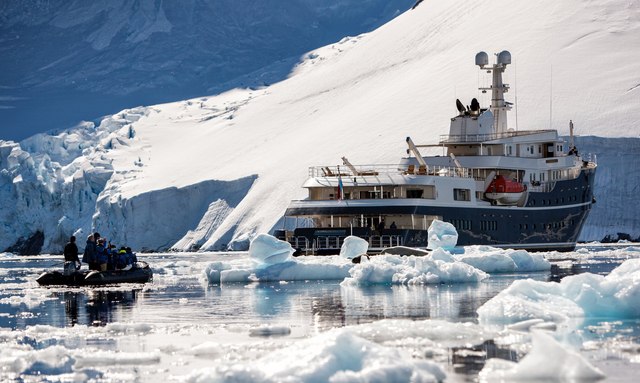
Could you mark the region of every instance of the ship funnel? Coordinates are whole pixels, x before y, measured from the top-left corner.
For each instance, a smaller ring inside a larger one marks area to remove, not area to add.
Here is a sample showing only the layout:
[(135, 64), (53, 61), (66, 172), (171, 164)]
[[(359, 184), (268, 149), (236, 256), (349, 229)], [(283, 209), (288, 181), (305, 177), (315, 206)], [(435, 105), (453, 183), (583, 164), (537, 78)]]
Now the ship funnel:
[(478, 53), (477, 53), (475, 57), (475, 64), (482, 68), (487, 65), (488, 65), (488, 56), (486, 52), (482, 51)]
[(509, 51), (504, 50), (498, 54), (498, 58), (497, 60), (498, 64), (506, 65), (511, 64), (511, 55)]

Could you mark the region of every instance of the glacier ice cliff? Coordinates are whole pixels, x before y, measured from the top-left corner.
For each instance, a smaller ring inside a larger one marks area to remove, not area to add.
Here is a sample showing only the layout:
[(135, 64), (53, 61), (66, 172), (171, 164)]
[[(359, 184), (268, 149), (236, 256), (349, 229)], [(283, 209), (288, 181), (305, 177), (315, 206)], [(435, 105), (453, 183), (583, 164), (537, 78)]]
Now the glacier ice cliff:
[(576, 145), (582, 154), (589, 153), (595, 154), (598, 164), (594, 186), (594, 194), (596, 201), (582, 230), (580, 240), (585, 241), (597, 240), (614, 241), (622, 239), (640, 241), (640, 212), (636, 202), (640, 187), (640, 169), (637, 165), (640, 154), (640, 138), (630, 137), (608, 138), (589, 136), (576, 137)]

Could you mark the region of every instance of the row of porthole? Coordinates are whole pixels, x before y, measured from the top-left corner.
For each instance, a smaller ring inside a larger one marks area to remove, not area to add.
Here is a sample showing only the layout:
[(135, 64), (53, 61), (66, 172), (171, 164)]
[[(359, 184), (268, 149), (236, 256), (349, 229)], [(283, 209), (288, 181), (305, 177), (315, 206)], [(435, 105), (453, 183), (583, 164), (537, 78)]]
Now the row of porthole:
[[(566, 222), (564, 221), (549, 223), (542, 223), (541, 226), (542, 229), (550, 229), (554, 228), (554, 229), (567, 227), (567, 225), (571, 226), (575, 225), (575, 221), (572, 219)], [(522, 222), (519, 226), (521, 231), (522, 230), (528, 230), (530, 225), (530, 224), (526, 223), (522, 224)], [(537, 224), (533, 223), (535, 224), (531, 224), (531, 228), (534, 230), (538, 229), (537, 228)]]

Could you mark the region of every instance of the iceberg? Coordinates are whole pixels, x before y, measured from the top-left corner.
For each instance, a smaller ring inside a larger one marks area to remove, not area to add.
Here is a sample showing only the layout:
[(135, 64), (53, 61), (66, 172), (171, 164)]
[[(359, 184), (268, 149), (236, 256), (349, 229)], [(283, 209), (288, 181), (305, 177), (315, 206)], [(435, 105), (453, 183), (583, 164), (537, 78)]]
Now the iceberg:
[(498, 359), (489, 359), (479, 374), (480, 382), (509, 381), (538, 381), (553, 382), (596, 381), (606, 377), (601, 371), (594, 367), (578, 353), (566, 347), (558, 342), (548, 333), (539, 330), (532, 333), (532, 349), (519, 363)]
[(452, 249), (457, 245), (458, 234), (454, 226), (450, 223), (437, 220), (433, 220), (428, 230), (428, 248), (431, 249), (441, 248), (448, 249)]
[(365, 240), (356, 236), (349, 236), (345, 238), (339, 254), (342, 258), (353, 259), (358, 256), (365, 254), (367, 254), (369, 243)]
[(249, 257), (260, 267), (264, 267), (275, 264), (289, 262), (293, 259), (294, 250), (288, 242), (282, 241), (270, 235), (262, 233), (257, 235), (251, 242), (249, 248)]
[(511, 324), (533, 319), (540, 319), (550, 322), (561, 323), (573, 318), (640, 318), (640, 259), (630, 259), (625, 261), (608, 275), (604, 276), (588, 273), (565, 277), (560, 283), (535, 281), (530, 279), (516, 281), (478, 309), (479, 322), (483, 324)]

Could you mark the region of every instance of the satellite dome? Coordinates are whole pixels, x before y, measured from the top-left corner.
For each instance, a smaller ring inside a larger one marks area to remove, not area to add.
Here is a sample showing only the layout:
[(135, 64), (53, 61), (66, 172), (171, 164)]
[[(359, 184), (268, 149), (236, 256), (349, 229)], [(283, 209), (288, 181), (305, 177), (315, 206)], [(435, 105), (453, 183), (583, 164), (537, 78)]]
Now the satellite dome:
[(504, 65), (511, 64), (511, 55), (509, 51), (504, 50), (498, 54), (498, 64), (502, 64)]
[(486, 52), (482, 51), (478, 53), (477, 53), (475, 57), (475, 64), (481, 67), (481, 68), (487, 65), (488, 65), (488, 56)]

